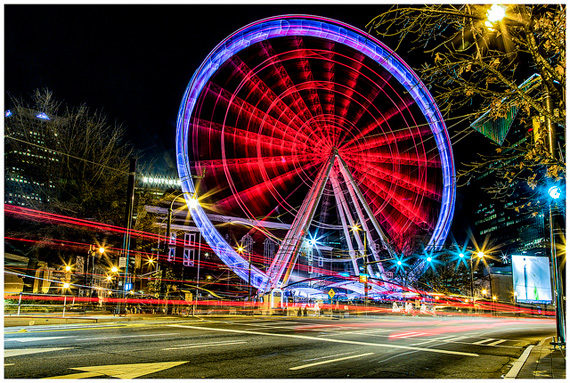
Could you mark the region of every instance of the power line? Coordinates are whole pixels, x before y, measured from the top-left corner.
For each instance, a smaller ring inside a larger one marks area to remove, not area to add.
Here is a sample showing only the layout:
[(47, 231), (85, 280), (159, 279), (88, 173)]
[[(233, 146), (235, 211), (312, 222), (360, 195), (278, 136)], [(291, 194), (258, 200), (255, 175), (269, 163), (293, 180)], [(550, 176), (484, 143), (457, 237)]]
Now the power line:
[(27, 144), (33, 146), (44, 149), (75, 159), (89, 163), (99, 166), (125, 174), (129, 174), (129, 172), (125, 170), (120, 169), (111, 167), (110, 166), (99, 163), (67, 153), (62, 152), (45, 146), (40, 145), (27, 141), (11, 136), (4, 136), (7, 138)]

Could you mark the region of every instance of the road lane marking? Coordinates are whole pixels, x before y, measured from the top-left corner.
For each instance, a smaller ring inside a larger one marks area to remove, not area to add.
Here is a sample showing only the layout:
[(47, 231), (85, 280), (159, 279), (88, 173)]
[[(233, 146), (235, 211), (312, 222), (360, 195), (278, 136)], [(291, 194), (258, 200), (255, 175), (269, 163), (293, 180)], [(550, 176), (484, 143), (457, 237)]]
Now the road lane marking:
[(351, 354), (354, 352), (352, 351), (350, 352), (348, 352), (336, 354), (334, 355), (330, 355), (319, 357), (307, 359), (302, 360), (307, 362), (309, 361), (323, 359), (329, 358), (333, 356), (337, 356)]
[(483, 343), (490, 342), (496, 339), (490, 338), (486, 338), (488, 339), (483, 339), (479, 341), (471, 343), (473, 344), (482, 345)]
[(488, 346), (495, 346), (499, 344), (508, 341), (504, 339), (499, 339), (501, 340), (498, 340), (494, 342), (488, 344)]
[(105, 376), (104, 374), (97, 372), (83, 372), (79, 373), (71, 374), (67, 375), (57, 376), (46, 378), (41, 378), (44, 379), (82, 379), (96, 377)]
[(387, 358), (383, 359), (377, 362), (380, 363), (385, 362), (394, 358), (401, 356), (407, 355), (413, 353), (418, 352), (416, 349), (415, 351), (411, 351), (402, 353), (399, 353)]
[(57, 339), (68, 338), (68, 336), (62, 336), (60, 337), (34, 337), (14, 338), (4, 338), (5, 343), (6, 342), (10, 341), (23, 342), (38, 342), (44, 340), (50, 340)]
[(524, 351), (520, 357), (515, 361), (513, 365), (506, 375), (503, 377), (506, 379), (512, 379), (516, 378), (530, 354), (530, 353), (534, 347), (534, 345), (529, 345)]
[(132, 335), (120, 335), (114, 336), (98, 337), (94, 337), (82, 338), (76, 340), (78, 341), (82, 341), (108, 339), (122, 339), (126, 338), (143, 337), (154, 337), (158, 336), (175, 335), (179, 335), (179, 333), (164, 333), (160, 334), (154, 334)]
[(247, 343), (247, 341), (227, 341), (225, 342), (214, 342), (201, 344), (197, 344), (185, 346), (178, 346), (174, 347), (164, 348), (161, 350), (170, 350), (185, 349), (196, 348), (212, 346), (221, 346), (239, 344)]
[(69, 369), (83, 371), (83, 373), (77, 374), (77, 373), (65, 375), (43, 378), (46, 379), (74, 379), (79, 378), (78, 375), (84, 374), (83, 377), (106, 376), (121, 379), (134, 379), (146, 375), (171, 368), (183, 364), (188, 363), (188, 361), (178, 361), (174, 362), (143, 363), (129, 364), (107, 365), (82, 367), (74, 367)]
[(69, 349), (71, 349), (74, 347), (65, 347), (63, 348), (39, 348), (17, 349), (12, 349), (4, 350), (4, 357), (10, 357), (39, 353), (48, 352), (52, 352)]
[(268, 336), (292, 338), (307, 340), (316, 340), (326, 342), (359, 345), (377, 347), (383, 347), (405, 349), (453, 355), (472, 356), (477, 357), (480, 355), (473, 353), (438, 349), (422, 348), (404, 345), (392, 344), (373, 343), (350, 340), (345, 340), (310, 336), (293, 334), (268, 333), (256, 331), (251, 331), (232, 329), (223, 329), (204, 327), (185, 325), (168, 325), (171, 327), (183, 328), (220, 332), (227, 332), (254, 335)]
[(13, 366), (15, 364), (13, 363), (5, 363), (4, 365), (5, 367), (9, 366)]
[(375, 353), (366, 353), (362, 354), (350, 356), (328, 360), (317, 362), (299, 366), (289, 368), (289, 370), (298, 370), (319, 365), (327, 364), (345, 360), (357, 358), (365, 356), (373, 355)]
[[(54, 332), (68, 332), (73, 331), (96, 330), (103, 330), (110, 329), (123, 328), (128, 327), (125, 325), (121, 325), (117, 326), (110, 326), (100, 327), (70, 328), (66, 328), (62, 329), (62, 328), (55, 329), (35, 330), (31, 331), (29, 330), (26, 332), (31, 333)], [(6, 332), (3, 334), (16, 334), (22, 332), (20, 331), (16, 331), (12, 332)]]

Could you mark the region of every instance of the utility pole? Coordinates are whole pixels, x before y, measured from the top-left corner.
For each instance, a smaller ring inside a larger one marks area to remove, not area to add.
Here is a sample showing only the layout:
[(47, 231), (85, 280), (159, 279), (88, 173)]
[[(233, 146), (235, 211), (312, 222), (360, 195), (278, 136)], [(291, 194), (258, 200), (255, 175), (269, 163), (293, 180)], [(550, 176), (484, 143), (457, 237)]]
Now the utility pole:
[[(121, 254), (122, 257), (126, 258), (126, 262), (124, 276), (124, 280), (122, 288), (122, 298), (125, 299), (126, 290), (125, 289), (128, 282), (128, 271), (130, 247), (130, 232), (132, 224), (132, 218), (134, 206), (134, 193), (136, 169), (136, 158), (131, 158), (130, 161), (128, 181), (127, 192), (127, 203), (125, 213), (125, 226), (126, 230), (123, 239), (123, 244)], [(121, 302), (118, 301), (117, 307), (119, 315), (121, 312)]]
[[(564, 310), (563, 291), (556, 251), (556, 247), (554, 231), (554, 227), (555, 221), (553, 216), (552, 201), (549, 199), (550, 243), (550, 250), (552, 275), (554, 288), (554, 293), (556, 320), (556, 340), (550, 344), (561, 347), (565, 346), (565, 331)], [(555, 127), (550, 117), (552, 111), (552, 101), (548, 85), (544, 85), (545, 95), (545, 102), (547, 111), (546, 122), (548, 145), (549, 155), (556, 160), (556, 134)]]

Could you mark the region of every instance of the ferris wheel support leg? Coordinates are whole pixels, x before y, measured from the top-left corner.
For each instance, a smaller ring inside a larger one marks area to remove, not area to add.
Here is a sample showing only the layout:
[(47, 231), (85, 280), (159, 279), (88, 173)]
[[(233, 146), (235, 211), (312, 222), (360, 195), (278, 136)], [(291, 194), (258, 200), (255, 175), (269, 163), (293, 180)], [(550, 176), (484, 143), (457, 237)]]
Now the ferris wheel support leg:
[[(331, 156), (330, 160), (321, 168), (309, 192), (303, 202), (300, 209), (276, 254), (274, 259), (271, 264), (267, 274), (269, 278), (262, 290), (267, 292), (286, 283), (297, 258), (301, 243), (305, 237), (318, 205), (325, 186), (330, 174), (334, 160), (334, 156)], [(285, 275), (286, 279), (280, 280)]]
[[(391, 256), (394, 257), (393, 249), (389, 246), (387, 238), (380, 226), (361, 192), (358, 188), (351, 174), (347, 169), (345, 162), (341, 158), (337, 156), (337, 161), (339, 164), (340, 171), (347, 185), (348, 190), (354, 205), (368, 237), (369, 243), (373, 243), (373, 240), (371, 236), (371, 230), (368, 229), (364, 215), (360, 209), (358, 201), (359, 201), (383, 244)], [(372, 253), (376, 261), (380, 260), (378, 253), (372, 246)], [(382, 275), (385, 271), (379, 262), (378, 265)]]
[[(346, 215), (343, 204), (337, 204), (342, 225), (344, 234), (346, 239), (349, 250), (349, 255), (351, 258), (355, 275), (359, 275), (360, 273), (358, 265), (355, 254), (346, 220)], [(336, 200), (340, 202), (342, 197), (341, 195), (340, 186), (335, 171), (331, 175), (330, 179), (334, 194)]]

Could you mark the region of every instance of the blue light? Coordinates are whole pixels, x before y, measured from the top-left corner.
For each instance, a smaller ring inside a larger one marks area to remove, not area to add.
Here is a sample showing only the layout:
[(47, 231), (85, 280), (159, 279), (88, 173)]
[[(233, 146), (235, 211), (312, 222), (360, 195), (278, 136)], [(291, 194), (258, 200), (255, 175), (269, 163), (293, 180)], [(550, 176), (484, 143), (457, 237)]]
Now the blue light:
[(338, 274), (340, 275), (338, 276), (346, 277), (350, 277), (349, 273), (343, 272)]
[(397, 262), (398, 267), (399, 266), (403, 265), (402, 264), (402, 263), (399, 259)]
[(42, 112), (38, 114), (37, 113), (36, 118), (46, 120), (50, 120), (49, 116), (46, 116), (48, 115)]
[(460, 258), (464, 258), (465, 255), (462, 253), (460, 253), (459, 256)]
[(560, 187), (555, 185), (549, 188), (548, 193), (551, 198), (555, 200), (559, 199), (561, 195), (561, 191)]
[(9, 117), (13, 115), (12, 114), (11, 110), (6, 110), (5, 113), (5, 117)]
[(432, 261), (432, 258), (431, 257), (427, 257), (427, 261), (430, 262)]

